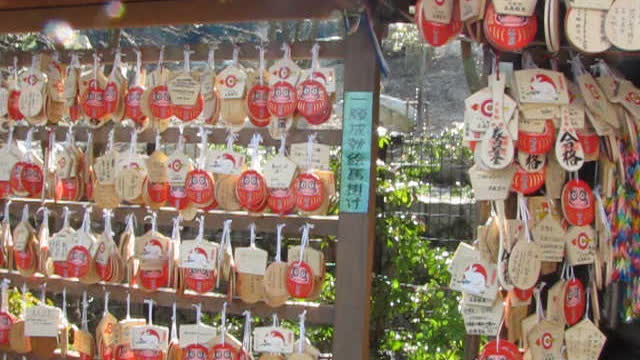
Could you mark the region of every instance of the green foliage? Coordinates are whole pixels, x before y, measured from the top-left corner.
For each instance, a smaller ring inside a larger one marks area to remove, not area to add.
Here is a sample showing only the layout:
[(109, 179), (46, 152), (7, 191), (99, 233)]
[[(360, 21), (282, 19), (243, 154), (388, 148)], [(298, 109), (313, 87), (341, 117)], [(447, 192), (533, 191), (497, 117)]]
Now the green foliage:
[[(393, 359), (455, 359), (461, 357), (465, 332), (463, 322), (458, 310), (460, 296), (446, 289), (450, 277), (446, 265), (451, 254), (446, 249), (433, 246), (425, 236), (427, 226), (411, 215), (409, 210), (420, 194), (430, 183), (431, 176), (439, 171), (444, 159), (453, 154), (461, 154), (453, 161), (462, 161), (470, 158), (470, 153), (460, 150), (459, 131), (453, 128), (435, 139), (414, 141), (410, 146), (403, 145), (404, 151), (402, 162), (412, 166), (393, 166), (382, 162), (378, 162), (377, 209), (378, 217), (376, 225), (378, 262), (373, 287), (372, 335), (374, 351), (371, 357)], [(382, 148), (393, 145), (391, 140), (379, 141)], [(427, 151), (428, 159), (421, 158), (418, 151)], [(464, 185), (457, 190), (463, 192)]]

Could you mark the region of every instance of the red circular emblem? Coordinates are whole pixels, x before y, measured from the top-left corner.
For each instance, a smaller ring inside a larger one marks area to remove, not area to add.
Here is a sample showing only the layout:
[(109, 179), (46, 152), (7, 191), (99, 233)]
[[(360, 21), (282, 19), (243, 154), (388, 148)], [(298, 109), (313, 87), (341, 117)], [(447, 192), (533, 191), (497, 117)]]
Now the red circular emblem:
[(187, 288), (194, 291), (198, 293), (205, 293), (213, 290), (215, 285), (216, 279), (215, 273), (213, 270), (199, 269), (185, 269), (185, 284)]
[(157, 118), (164, 119), (171, 117), (173, 114), (172, 110), (172, 106), (170, 96), (167, 86), (158, 86), (153, 88), (151, 92), (149, 101), (152, 115)]
[(239, 201), (243, 208), (253, 211), (257, 211), (266, 204), (266, 199), (268, 195), (266, 186), (266, 182), (263, 175), (254, 170), (246, 170), (239, 177), (236, 184), (236, 194)]
[(576, 179), (568, 182), (564, 186), (561, 199), (564, 216), (571, 225), (580, 226), (588, 225), (592, 224), (595, 218), (595, 204), (593, 191), (586, 181)]
[(129, 88), (126, 98), (125, 103), (125, 113), (127, 117), (138, 123), (142, 122), (144, 120), (145, 116), (142, 111), (141, 102), (144, 91), (143, 87), (137, 86)]
[(596, 132), (590, 132), (582, 130), (577, 130), (577, 134), (585, 155), (590, 155), (597, 154), (599, 150), (600, 139)]
[(522, 360), (522, 356), (517, 346), (505, 339), (500, 339), (499, 341), (495, 340), (491, 341), (485, 345), (480, 356), (480, 360)]
[(201, 344), (192, 344), (182, 349), (182, 360), (209, 360), (209, 352), (208, 348)]
[(101, 261), (96, 261), (96, 269), (99, 276), (101, 280), (106, 281), (111, 281), (113, 274), (113, 264), (110, 257), (106, 263), (99, 262)]
[(59, 276), (66, 278), (66, 277), (70, 277), (69, 272), (69, 266), (67, 262), (68, 261), (55, 261), (53, 264), (54, 269), (54, 273)]
[(515, 286), (514, 291), (515, 295), (522, 301), (527, 301), (532, 298), (533, 292), (533, 288), (525, 289), (520, 289), (516, 287)]
[(92, 260), (89, 251), (83, 246), (75, 246), (68, 252), (67, 259), (69, 274), (70, 277), (75, 277), (79, 278), (85, 276), (89, 271)]
[(267, 204), (271, 211), (280, 215), (284, 215), (293, 212), (296, 204), (296, 198), (294, 193), (291, 188), (268, 188), (269, 195)]
[(536, 155), (540, 155), (545, 154), (552, 149), (555, 143), (555, 128), (553, 124), (553, 120), (546, 120), (545, 125), (544, 132), (542, 133), (519, 131), (518, 134), (517, 148), (524, 152)]
[(267, 105), (270, 89), (267, 85), (263, 85), (257, 84), (250, 89), (247, 96), (247, 106), (251, 122), (258, 127), (264, 127), (269, 125), (271, 117)]
[(19, 105), (20, 91), (16, 90), (11, 90), (9, 94), (8, 103), (8, 109), (9, 117), (13, 120), (18, 121), (24, 119), (24, 115), (19, 111)]
[(306, 119), (310, 124), (315, 125), (320, 125), (326, 122), (331, 118), (331, 114), (332, 108), (331, 106), (327, 106), (322, 114), (315, 116), (306, 117)]
[(71, 178), (63, 179), (59, 179), (56, 185), (56, 199), (61, 200), (72, 201), (78, 199), (79, 183), (77, 176)]
[(10, 185), (11, 191), (15, 194), (23, 193), (27, 190), (25, 190), (22, 178), (23, 174), (23, 169), (29, 163), (21, 161), (22, 162), (17, 162), (14, 166), (11, 171), (10, 178)]
[(289, 82), (283, 81), (278, 81), (273, 86), (271, 90), (268, 94), (268, 98), (267, 105), (269, 112), (273, 115), (281, 118), (291, 116), (296, 109), (297, 103), (296, 89)]
[(318, 80), (308, 79), (299, 84), (297, 88), (297, 97), (298, 99), (297, 108), (300, 113), (307, 118), (317, 116), (324, 115), (326, 111), (327, 106), (329, 106), (329, 100), (327, 90)]
[(117, 108), (118, 98), (118, 89), (116, 84), (114, 81), (110, 81), (107, 85), (104, 92), (104, 104), (106, 113), (110, 114), (115, 112)]
[(213, 360), (238, 360), (238, 353), (236, 349), (228, 343), (224, 344), (220, 344), (213, 346), (212, 350), (213, 354)]
[(184, 185), (170, 185), (168, 194), (167, 198), (167, 202), (176, 209), (181, 210), (185, 209), (188, 205), (188, 200), (186, 190)]
[(287, 277), (287, 289), (290, 295), (296, 298), (306, 298), (312, 293), (314, 286), (314, 275), (310, 265), (305, 262), (297, 261), (292, 263), (288, 266)]
[(13, 315), (7, 312), (0, 312), (0, 344), (5, 345), (9, 344), (9, 334), (12, 326), (16, 319)]
[(535, 15), (531, 16), (522, 16), (499, 14), (496, 11), (493, 3), (490, 3), (486, 10), (484, 24), (484, 31), (490, 44), (503, 51), (518, 51), (524, 48), (535, 38), (537, 31), (537, 18)]
[(152, 182), (147, 180), (147, 192), (151, 201), (158, 203), (162, 203), (168, 200), (170, 186), (168, 182)]
[(102, 89), (92, 80), (89, 86), (85, 92), (82, 97), (82, 109), (84, 113), (89, 117), (93, 119), (98, 119), (103, 117), (107, 114), (105, 99), (105, 91)]
[(296, 199), (296, 206), (303, 211), (315, 211), (322, 205), (324, 194), (324, 186), (320, 178), (316, 175), (312, 173), (302, 173), (294, 180), (293, 188)]
[(165, 262), (161, 270), (140, 270), (140, 285), (148, 290), (156, 290), (162, 287), (166, 287), (168, 283), (168, 264)]
[(165, 357), (164, 356), (163, 352), (158, 350), (135, 350), (133, 351), (134, 359), (137, 360), (161, 360)]
[(513, 179), (512, 186), (513, 191), (527, 195), (534, 193), (540, 189), (544, 185), (545, 181), (546, 173), (546, 164), (540, 171), (534, 172), (527, 172), (523, 167), (518, 164), (517, 166), (517, 170)]
[(187, 199), (197, 205), (207, 205), (213, 201), (215, 188), (214, 180), (210, 173), (202, 169), (197, 169), (189, 172), (185, 181)]
[(178, 118), (183, 121), (188, 122), (194, 120), (202, 113), (204, 106), (204, 101), (202, 95), (198, 95), (195, 104), (191, 105), (176, 105), (172, 104), (171, 106), (173, 114)]
[(581, 280), (577, 279), (572, 279), (566, 285), (564, 297), (564, 310), (565, 318), (569, 326), (575, 325), (577, 323), (583, 318), (586, 308), (586, 297), (585, 288)]
[(22, 168), (21, 180), (25, 190), (29, 193), (29, 196), (35, 197), (41, 193), (43, 189), (44, 181), (44, 177), (42, 169), (38, 165), (31, 163), (26, 163)]
[(25, 251), (21, 251), (15, 250), (14, 254), (16, 265), (19, 270), (29, 270), (33, 267), (34, 259), (34, 255), (32, 247), (27, 246)]

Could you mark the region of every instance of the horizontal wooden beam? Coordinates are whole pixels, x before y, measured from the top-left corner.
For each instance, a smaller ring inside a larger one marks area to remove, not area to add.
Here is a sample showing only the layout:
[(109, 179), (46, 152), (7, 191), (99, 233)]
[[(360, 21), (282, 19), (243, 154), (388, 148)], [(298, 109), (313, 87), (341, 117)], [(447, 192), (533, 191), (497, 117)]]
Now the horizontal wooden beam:
[[(178, 295), (174, 289), (160, 289), (154, 292), (148, 292), (136, 287), (130, 287), (126, 284), (117, 284), (103, 283), (91, 285), (84, 284), (76, 280), (61, 278), (57, 276), (47, 277), (37, 274), (30, 278), (24, 278), (20, 274), (0, 269), (0, 279), (9, 279), (13, 285), (18, 286), (24, 283), (32, 290), (40, 289), (43, 283), (47, 283), (46, 288), (47, 293), (60, 294), (65, 288), (68, 296), (80, 297), (85, 290), (89, 296), (104, 297), (104, 292), (109, 291), (111, 300), (126, 302), (127, 293), (131, 293), (131, 302), (136, 303), (143, 303), (145, 299), (153, 299), (158, 306), (169, 307), (175, 303), (178, 308), (193, 311), (192, 304), (201, 303), (205, 312), (221, 312), (224, 302), (228, 301), (227, 296), (221, 294), (209, 293), (201, 295), (193, 294)], [(247, 304), (236, 298), (228, 304), (227, 311), (232, 314), (241, 315), (244, 310), (251, 310), (253, 315), (261, 317), (270, 317), (274, 312), (278, 314), (279, 318), (294, 321), (298, 321), (299, 314), (306, 310), (308, 314), (306, 318), (309, 323), (320, 324), (333, 324), (334, 306), (316, 303), (289, 301), (284, 305), (278, 308), (272, 308), (263, 303)]]
[[(276, 0), (272, 1), (256, 0), (151, 0), (123, 2), (124, 9), (115, 16), (107, 11), (108, 1), (51, 0), (47, 1), (9, 1), (5, 0), (0, 7), (0, 32), (7, 33), (42, 31), (45, 25), (53, 20), (66, 22), (75, 29), (138, 27), (161, 25), (169, 25), (229, 22), (279, 20), (311, 18), (327, 18), (333, 11), (353, 6), (356, 1), (338, 0), (306, 1), (294, 0)], [(7, 6), (12, 2), (14, 6)]]
[[(291, 129), (287, 137), (287, 144), (308, 142), (308, 135), (317, 134), (317, 143), (335, 146), (341, 145), (342, 129)], [(93, 140), (95, 144), (107, 144), (111, 125), (106, 125), (98, 129), (76, 126), (73, 129), (75, 141), (86, 142), (89, 133), (93, 132)], [(273, 139), (266, 128), (246, 128), (238, 131), (238, 138), (235, 143), (241, 145), (248, 145), (253, 135), (257, 133), (263, 137), (263, 146), (278, 146), (281, 139)], [(227, 130), (223, 128), (217, 128), (205, 127), (210, 130), (208, 144), (226, 144)], [(129, 142), (131, 135), (131, 127), (115, 126), (114, 135), (115, 142)], [(185, 127), (183, 133), (186, 143), (200, 143), (199, 127)], [(178, 140), (179, 128), (171, 127), (161, 134), (163, 142), (175, 144)], [(138, 143), (155, 143), (156, 132), (152, 129), (148, 129), (138, 134)], [(15, 126), (14, 139), (24, 140), (30, 126)], [(39, 127), (34, 131), (33, 140), (48, 140), (46, 127)], [(55, 126), (56, 141), (63, 141), (68, 131), (67, 127)]]
[[(93, 62), (93, 54), (97, 53), (101, 58), (103, 63), (113, 63), (115, 48), (107, 49), (67, 50), (57, 52), (60, 60), (64, 63), (69, 63), (73, 54), (77, 54), (81, 63), (89, 64)], [(344, 57), (344, 43), (341, 39), (334, 41), (325, 41), (317, 42), (320, 46), (319, 57), (327, 59), (339, 59)], [(4, 52), (0, 60), (0, 66), (13, 66), (13, 60), (15, 56), (20, 66), (29, 66), (32, 62), (32, 53), (17, 51), (15, 52)], [(315, 42), (309, 41), (290, 43), (292, 59), (311, 59), (311, 50)], [(207, 61), (209, 49), (212, 44), (207, 43), (189, 44), (189, 49), (193, 52), (190, 57), (192, 62), (201, 61)], [(259, 51), (255, 43), (238, 44), (240, 60), (259, 60)], [(184, 46), (164, 46), (164, 62), (182, 62), (184, 57)], [(224, 42), (217, 45), (215, 57), (218, 66), (222, 61), (231, 59), (234, 45), (228, 42)], [(158, 61), (161, 48), (148, 46), (139, 48), (143, 63), (154, 63)], [(282, 42), (273, 42), (266, 45), (265, 58), (269, 60), (282, 58)], [(129, 63), (136, 63), (136, 54), (133, 48), (122, 48), (123, 59)], [(53, 51), (43, 51), (43, 53), (53, 53)], [(0, 10), (0, 18), (2, 13)]]
[[(257, 231), (275, 233), (277, 228), (277, 224), (285, 223), (288, 225), (283, 228), (283, 234), (300, 235), (300, 227), (307, 223), (313, 224), (314, 228), (311, 231), (312, 236), (327, 236), (337, 234), (338, 216), (311, 216), (307, 217), (296, 215), (286, 215), (282, 216), (268, 213), (256, 215), (252, 215), (239, 211), (229, 212), (218, 210), (211, 210), (206, 213), (199, 209), (199, 214), (205, 215), (205, 230), (210, 231), (223, 229), (224, 220), (232, 219), (232, 229), (246, 231), (251, 224), (255, 222)], [(45, 200), (44, 204), (40, 199), (20, 198), (12, 198), (11, 212), (14, 216), (19, 217), (25, 204), (29, 204), (31, 213), (35, 212), (39, 207), (43, 205), (52, 210), (54, 214), (61, 214), (62, 208), (67, 207), (77, 214), (83, 213), (85, 207), (95, 206), (92, 202), (82, 201), (63, 201)], [(127, 214), (134, 213), (139, 222), (151, 211), (146, 207), (138, 205), (123, 205), (114, 209), (114, 222), (121, 218), (122, 222)], [(162, 207), (157, 212), (158, 226), (171, 226), (173, 218), (178, 215), (176, 208)], [(96, 220), (102, 219), (102, 213), (98, 211), (92, 211), (92, 218)], [(196, 226), (195, 220), (183, 222), (186, 224)], [(0, 201), (3, 207), (6, 201)]]

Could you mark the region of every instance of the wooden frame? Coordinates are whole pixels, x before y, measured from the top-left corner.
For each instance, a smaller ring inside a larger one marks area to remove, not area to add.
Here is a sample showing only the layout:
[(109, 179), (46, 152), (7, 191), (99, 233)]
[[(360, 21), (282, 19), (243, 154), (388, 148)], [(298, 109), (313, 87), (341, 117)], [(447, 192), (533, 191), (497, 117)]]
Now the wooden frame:
[[(255, 217), (242, 213), (208, 212), (206, 221), (210, 229), (219, 229), (224, 218), (232, 218), (234, 227), (245, 229), (250, 222), (256, 222), (258, 230), (274, 231), (276, 224), (283, 221), (292, 225), (284, 229), (294, 232), (301, 223), (310, 221), (316, 225), (312, 233), (318, 235), (337, 234), (337, 267), (336, 300), (335, 306), (293, 302), (275, 310), (282, 318), (293, 319), (303, 310), (307, 308), (309, 323), (335, 324), (333, 358), (339, 360), (370, 359), (369, 329), (372, 268), (375, 233), (375, 190), (377, 145), (376, 136), (379, 96), (379, 73), (374, 49), (364, 20), (358, 30), (343, 42), (328, 45), (320, 56), (344, 58), (345, 74), (344, 91), (364, 91), (373, 93), (372, 112), (373, 121), (371, 135), (370, 182), (367, 213), (343, 213), (338, 217), (263, 216)], [(123, 1), (126, 8), (124, 16), (110, 19), (103, 10), (108, 1), (94, 0), (22, 0), (18, 2), (0, 2), (0, 32), (16, 32), (39, 31), (51, 19), (68, 22), (73, 28), (105, 28), (260, 20), (278, 20), (295, 18), (328, 17), (332, 11), (355, 8), (358, 2), (354, 0), (331, 0), (311, 1), (289, 0), (230, 0), (223, 3), (219, 0), (133, 0)], [(132, 300), (138, 302), (151, 296), (161, 305), (169, 305), (176, 301), (180, 307), (189, 307), (191, 303), (203, 302), (206, 311), (221, 311), (224, 296), (185, 296), (162, 292), (155, 295), (132, 289)], [(110, 290), (113, 299), (124, 300), (126, 285), (86, 285), (70, 280), (52, 278), (47, 280), (47, 291), (59, 292), (65, 286), (72, 295), (79, 295), (85, 288), (91, 295), (99, 295), (105, 290)], [(342, 130), (305, 130), (293, 132), (291, 137), (300, 141), (311, 131), (319, 133), (319, 142), (338, 146), (341, 142)], [(235, 301), (228, 311), (238, 314), (245, 309), (252, 309), (258, 315), (267, 315), (273, 310), (262, 305), (249, 305)], [(168, 61), (181, 61), (181, 48), (171, 48), (164, 54)], [(143, 49), (143, 60), (149, 62), (157, 60), (157, 49)], [(0, 277), (8, 278), (18, 285), (24, 280), (18, 274), (0, 271)], [(105, 144), (107, 136), (107, 130), (95, 130), (94, 142)], [(222, 144), (224, 137), (223, 130), (216, 130), (210, 135), (210, 141)], [(37, 288), (46, 280), (40, 276), (25, 280), (30, 287)], [(308, 53), (311, 44), (294, 44), (293, 53)], [(57, 207), (70, 206), (81, 207), (83, 203), (47, 202), (46, 206)], [(174, 128), (163, 134), (163, 141), (175, 141), (177, 133)], [(116, 140), (128, 140), (128, 130), (118, 128), (116, 132)], [(186, 129), (187, 142), (199, 142), (194, 129)], [(242, 130), (239, 143), (247, 143), (253, 130)], [(155, 133), (148, 131), (140, 134), (139, 141), (152, 141)], [(208, 45), (198, 45), (194, 59), (205, 58), (202, 54)], [(255, 52), (247, 44), (240, 56), (255, 57)], [(159, 221), (165, 221), (173, 215), (173, 211), (161, 211)], [(18, 128), (15, 138), (25, 138), (26, 128)], [(86, 130), (77, 130), (76, 139), (86, 139)], [(123, 211), (145, 212), (144, 208), (131, 206)], [(29, 55), (20, 54), (19, 61), (26, 64), (30, 61)], [(63, 139), (66, 129), (56, 129), (56, 138)], [(12, 56), (4, 54), (2, 64), (10, 64)], [(230, 48), (223, 48), (217, 57), (230, 54)], [(41, 130), (35, 137), (45, 141), (46, 133)], [(15, 202), (40, 204), (38, 200), (24, 200)], [(275, 145), (276, 141), (270, 140), (266, 145)]]

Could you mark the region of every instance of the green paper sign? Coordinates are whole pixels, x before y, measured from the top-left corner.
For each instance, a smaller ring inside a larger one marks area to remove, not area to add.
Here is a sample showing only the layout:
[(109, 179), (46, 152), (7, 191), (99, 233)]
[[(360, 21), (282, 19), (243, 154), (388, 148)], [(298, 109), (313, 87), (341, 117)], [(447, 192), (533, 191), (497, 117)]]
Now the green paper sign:
[(373, 92), (346, 92), (345, 97), (343, 128), (340, 209), (341, 213), (368, 213), (371, 165), (373, 97)]

